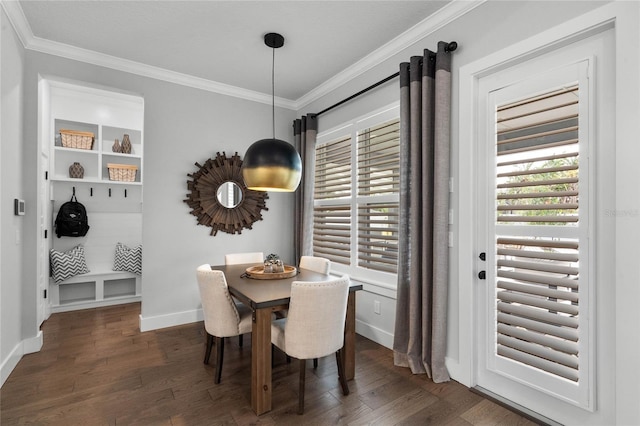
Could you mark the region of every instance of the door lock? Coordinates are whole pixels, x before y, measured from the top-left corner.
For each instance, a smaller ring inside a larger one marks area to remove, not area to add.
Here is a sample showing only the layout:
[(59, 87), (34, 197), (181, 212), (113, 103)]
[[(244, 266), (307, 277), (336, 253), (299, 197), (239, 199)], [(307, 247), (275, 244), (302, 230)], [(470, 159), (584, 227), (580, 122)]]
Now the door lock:
[(485, 252), (481, 252), (479, 255), (479, 259), (483, 261), (487, 260), (486, 259), (486, 254)]
[(483, 270), (478, 273), (478, 278), (482, 280), (486, 279), (486, 272)]

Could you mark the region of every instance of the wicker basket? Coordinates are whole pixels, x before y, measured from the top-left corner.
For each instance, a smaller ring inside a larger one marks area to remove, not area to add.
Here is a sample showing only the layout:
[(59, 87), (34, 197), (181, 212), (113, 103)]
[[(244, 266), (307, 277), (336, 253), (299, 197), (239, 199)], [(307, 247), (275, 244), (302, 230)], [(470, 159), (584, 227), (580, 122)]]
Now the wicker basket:
[(90, 150), (92, 149), (94, 140), (94, 134), (90, 132), (60, 129), (61, 142), (63, 147)]
[(135, 181), (138, 167), (134, 165), (122, 164), (118, 164), (108, 163), (107, 165), (109, 173), (109, 180), (116, 181), (131, 182)]

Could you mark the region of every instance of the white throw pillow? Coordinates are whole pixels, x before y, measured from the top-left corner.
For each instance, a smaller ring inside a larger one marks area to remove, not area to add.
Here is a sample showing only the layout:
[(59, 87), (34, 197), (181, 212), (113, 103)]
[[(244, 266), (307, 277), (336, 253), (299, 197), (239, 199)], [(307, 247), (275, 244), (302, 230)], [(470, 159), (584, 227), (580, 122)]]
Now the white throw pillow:
[(141, 275), (142, 263), (142, 245), (131, 248), (119, 242), (116, 245), (113, 271), (126, 271)]
[(66, 252), (61, 252), (54, 249), (50, 250), (51, 275), (53, 276), (55, 282), (59, 283), (74, 276), (90, 272), (86, 264), (84, 249), (83, 245), (79, 245)]

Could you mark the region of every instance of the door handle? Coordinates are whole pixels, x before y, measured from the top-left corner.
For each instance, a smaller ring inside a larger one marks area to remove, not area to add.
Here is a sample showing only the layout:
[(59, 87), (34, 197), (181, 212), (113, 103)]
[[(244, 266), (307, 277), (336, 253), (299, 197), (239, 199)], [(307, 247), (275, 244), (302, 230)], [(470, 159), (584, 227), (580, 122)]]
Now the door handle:
[(486, 279), (486, 272), (483, 270), (478, 273), (478, 278), (482, 280)]

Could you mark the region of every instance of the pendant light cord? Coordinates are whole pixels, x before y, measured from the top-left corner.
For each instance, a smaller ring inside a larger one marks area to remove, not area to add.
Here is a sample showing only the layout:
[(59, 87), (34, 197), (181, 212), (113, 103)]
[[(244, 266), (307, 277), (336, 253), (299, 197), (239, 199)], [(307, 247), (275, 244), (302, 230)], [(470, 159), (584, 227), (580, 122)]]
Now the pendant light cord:
[(275, 70), (275, 48), (276, 47), (272, 48), (272, 127), (273, 139), (275, 139)]

